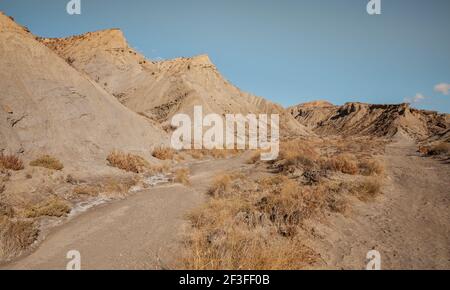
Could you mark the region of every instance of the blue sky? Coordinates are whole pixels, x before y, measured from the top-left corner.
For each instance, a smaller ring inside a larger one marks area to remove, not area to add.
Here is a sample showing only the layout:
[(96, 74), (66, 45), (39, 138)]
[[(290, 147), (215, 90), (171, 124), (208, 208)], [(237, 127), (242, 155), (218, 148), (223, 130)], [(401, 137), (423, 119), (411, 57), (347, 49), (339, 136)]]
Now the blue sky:
[(337, 104), (353, 101), (376, 103), (399, 103), (418, 96), (413, 106), (450, 113), (450, 96), (433, 90), (437, 84), (450, 82), (450, 0), (382, 0), (382, 15), (370, 16), (366, 11), (367, 0), (164, 0), (160, 1), (144, 0), (82, 0), (82, 15), (69, 16), (64, 9), (69, 0), (0, 0), (0, 9), (20, 23), (29, 27), (33, 33), (41, 36), (60, 37), (113, 27), (121, 28), (131, 45), (150, 58), (170, 58), (207, 53), (225, 77), (244, 90), (267, 98), (286, 106), (317, 99), (325, 99)]

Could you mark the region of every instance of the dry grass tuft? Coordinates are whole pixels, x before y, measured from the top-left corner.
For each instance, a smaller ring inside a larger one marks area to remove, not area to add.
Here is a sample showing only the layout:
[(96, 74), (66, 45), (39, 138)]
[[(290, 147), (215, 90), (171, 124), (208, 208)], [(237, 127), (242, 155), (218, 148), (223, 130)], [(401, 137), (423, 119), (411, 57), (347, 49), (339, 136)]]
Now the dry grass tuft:
[(232, 150), (214, 149), (210, 150), (204, 149), (203, 151), (203, 155), (206, 156), (210, 156), (216, 159), (222, 159), (228, 157), (228, 156), (236, 153), (236, 151)]
[(152, 156), (161, 160), (173, 160), (176, 154), (176, 152), (174, 149), (167, 147), (160, 146), (160, 147), (155, 148), (152, 153)]
[(191, 149), (193, 150), (186, 150), (182, 152), (184, 152), (191, 156), (192, 158), (197, 159), (201, 159), (205, 156), (204, 155), (202, 150), (197, 150)]
[(47, 169), (58, 170), (62, 170), (64, 167), (62, 163), (57, 159), (48, 155), (44, 155), (39, 158), (31, 162), (30, 163), (31, 166), (47, 168)]
[(268, 190), (272, 189), (277, 186), (281, 186), (285, 183), (289, 181), (289, 178), (283, 175), (273, 175), (275, 176), (266, 177), (259, 179), (257, 182), (261, 189), (262, 190)]
[(71, 210), (70, 206), (64, 201), (58, 198), (54, 197), (50, 199), (40, 203), (31, 207), (25, 211), (24, 216), (28, 218), (35, 218), (43, 216), (56, 217), (61, 217), (67, 215)]
[(243, 152), (242, 150), (234, 149), (210, 149), (212, 150), (206, 149), (190, 149), (188, 150), (183, 150), (183, 152), (191, 156), (192, 158), (197, 159), (202, 159), (207, 157), (211, 157), (215, 159), (222, 159), (226, 158), (230, 156), (234, 156), (238, 154)]
[(313, 251), (304, 245), (297, 234), (297, 230), (302, 221), (318, 209), (322, 204), (323, 195), (316, 189), (304, 190), (295, 182), (282, 176), (267, 177), (248, 184), (241, 174), (227, 174), (217, 176), (210, 192), (213, 196), (206, 205), (192, 213), (189, 217), (192, 224), (192, 231), (186, 244), (187, 250), (183, 258), (184, 267), (190, 269), (302, 269), (314, 263), (318, 257)]
[(0, 216), (0, 260), (12, 258), (20, 254), (24, 250), (28, 248), (38, 237), (39, 231), (35, 226), (33, 222), (27, 221), (14, 221), (6, 217)]
[(137, 185), (137, 179), (132, 178), (128, 177), (120, 178), (110, 177), (96, 183), (92, 184), (79, 185), (74, 188), (73, 193), (74, 196), (97, 196), (100, 194), (128, 193), (131, 187)]
[(333, 157), (323, 161), (323, 166), (325, 169), (344, 173), (345, 174), (355, 175), (359, 173), (358, 163), (355, 156), (351, 154), (342, 154), (336, 157)]
[(356, 183), (351, 189), (350, 192), (362, 201), (370, 201), (372, 200), (381, 193), (382, 182), (381, 178), (377, 177), (370, 177)]
[(2, 153), (0, 153), (0, 168), (5, 169), (13, 170), (16, 171), (24, 169), (24, 167), (23, 163), (20, 158), (14, 155), (9, 154), (5, 155)]
[(303, 160), (308, 160), (312, 162), (318, 158), (318, 153), (310, 145), (305, 142), (301, 140), (292, 140), (288, 141), (280, 143), (280, 153), (279, 158), (287, 161), (288, 162), (293, 164)]
[(293, 180), (289, 180), (283, 184), (279, 194), (271, 194), (262, 198), (257, 205), (259, 210), (263, 212), (268, 216), (270, 221), (276, 226), (279, 234), (286, 237), (290, 237), (295, 235), (297, 230), (297, 226), (305, 220), (309, 218), (319, 210), (324, 208), (326, 205), (326, 193), (324, 189), (320, 187), (303, 187)]
[(148, 172), (153, 173), (168, 173), (166, 172), (170, 171), (170, 165), (166, 163), (162, 163), (164, 164), (157, 164), (149, 165), (147, 169), (148, 169)]
[(229, 174), (222, 174), (220, 175), (219, 175), (214, 178), (212, 186), (208, 189), (208, 194), (214, 196), (222, 196), (226, 194), (228, 190), (233, 179), (233, 177)]
[(76, 186), (73, 191), (73, 195), (78, 196), (76, 195), (87, 196), (96, 196), (101, 192), (101, 188), (99, 186), (95, 185), (79, 185), (81, 186)]
[(182, 169), (177, 169), (175, 172), (175, 176), (174, 181), (178, 183), (180, 183), (187, 186), (191, 184), (189, 177), (190, 173), (188, 168), (180, 168)]
[(300, 238), (288, 239), (278, 236), (271, 236), (271, 231), (255, 227), (254, 229), (243, 226), (234, 226), (206, 234), (200, 231), (193, 235), (188, 242), (191, 250), (182, 257), (183, 264), (183, 268), (196, 270), (280, 270), (303, 269), (314, 263), (318, 259), (318, 255), (304, 245)]
[(107, 157), (107, 161), (109, 162), (109, 165), (126, 171), (136, 173), (140, 173), (145, 172), (145, 170), (151, 168), (150, 164), (143, 158), (139, 156), (131, 154), (126, 154), (117, 150), (112, 151)]
[(380, 161), (376, 160), (366, 160), (368, 159), (360, 161), (358, 166), (361, 174), (366, 176), (379, 175), (383, 174), (384, 170), (384, 166)]
[(6, 203), (0, 202), (0, 217), (4, 216), (13, 218), (12, 217), (14, 216), (14, 210), (11, 206)]
[(134, 186), (138, 183), (138, 179), (132, 178), (119, 178), (121, 179), (113, 178), (106, 178), (100, 185), (100, 192), (103, 193), (109, 194), (118, 193), (126, 193)]
[(292, 140), (281, 142), (280, 147), (280, 153), (278, 158), (278, 162), (277, 166), (281, 172), (286, 172), (290, 171), (295, 168), (313, 168), (317, 161), (319, 155), (310, 145), (302, 140)]
[(420, 147), (419, 150), (422, 154), (429, 156), (443, 155), (442, 154), (450, 155), (450, 143), (444, 142), (438, 142), (440, 143), (432, 144), (434, 145)]
[(260, 150), (254, 151), (246, 163), (249, 164), (254, 164), (261, 160), (261, 151)]

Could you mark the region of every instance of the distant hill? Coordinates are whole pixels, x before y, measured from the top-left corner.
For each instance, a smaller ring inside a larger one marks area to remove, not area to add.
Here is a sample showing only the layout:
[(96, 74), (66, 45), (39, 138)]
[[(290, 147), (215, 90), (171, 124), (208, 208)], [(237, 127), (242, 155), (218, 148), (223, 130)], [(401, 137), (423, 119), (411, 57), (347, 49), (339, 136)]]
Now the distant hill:
[(364, 135), (384, 137), (392, 137), (399, 133), (404, 133), (415, 139), (420, 140), (436, 136), (447, 136), (450, 129), (450, 115), (411, 108), (409, 104), (387, 105), (382, 105), (359, 103), (348, 103), (342, 106), (336, 106), (324, 101), (297, 105), (289, 108), (288, 111), (302, 124), (310, 128), (315, 132), (322, 135), (333, 135), (337, 134), (344, 135)]

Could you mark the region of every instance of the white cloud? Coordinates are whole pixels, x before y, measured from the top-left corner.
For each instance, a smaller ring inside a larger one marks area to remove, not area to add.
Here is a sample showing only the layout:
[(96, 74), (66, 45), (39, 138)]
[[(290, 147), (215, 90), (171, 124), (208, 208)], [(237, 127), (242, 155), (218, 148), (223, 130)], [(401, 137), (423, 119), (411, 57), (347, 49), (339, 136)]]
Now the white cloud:
[(441, 93), (445, 95), (449, 95), (450, 88), (450, 84), (446, 83), (441, 83), (437, 85), (434, 88), (435, 91)]
[(419, 103), (425, 99), (428, 98), (423, 95), (419, 93), (417, 94), (415, 95), (417, 96), (411, 97), (406, 97), (404, 98), (404, 102), (413, 104), (418, 103)]

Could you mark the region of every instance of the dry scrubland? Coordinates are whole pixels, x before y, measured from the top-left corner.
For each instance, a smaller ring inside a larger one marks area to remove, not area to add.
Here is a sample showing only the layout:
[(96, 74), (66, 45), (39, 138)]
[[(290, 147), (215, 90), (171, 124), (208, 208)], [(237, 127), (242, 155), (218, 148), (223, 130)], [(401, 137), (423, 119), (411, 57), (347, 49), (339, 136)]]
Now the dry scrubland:
[[(306, 220), (320, 221), (330, 212), (348, 215), (354, 202), (372, 202), (380, 195), (385, 176), (382, 156), (387, 140), (360, 137), (356, 138), (315, 138), (286, 139), (281, 142), (279, 159), (269, 162), (260, 161), (260, 151), (228, 150), (187, 150), (177, 151), (160, 145), (149, 151), (158, 161), (149, 161), (140, 156), (118, 150), (111, 151), (105, 159), (105, 165), (118, 169), (119, 174), (88, 179), (64, 172), (64, 165), (56, 157), (44, 155), (26, 164), (16, 155), (0, 154), (1, 184), (0, 221), (1, 225), (0, 256), (2, 260), (9, 260), (25, 252), (40, 236), (42, 222), (50, 220), (56, 221), (66, 218), (73, 208), (81, 202), (103, 198), (111, 199), (120, 198), (149, 186), (142, 181), (158, 174), (167, 177), (169, 181), (191, 187), (189, 164), (200, 159), (210, 160), (236, 157), (245, 153), (250, 170), (222, 173), (211, 180), (205, 204), (188, 215), (191, 227), (186, 236), (180, 267), (192, 269), (300, 269), (317, 267), (321, 261), (320, 255), (304, 243), (305, 236), (311, 235), (303, 226)], [(437, 143), (417, 148), (422, 155), (445, 157), (448, 152), (448, 143)], [(5, 189), (16, 188), (18, 183), (33, 189), (32, 194), (23, 192), (13, 196)]]
[(48, 230), (41, 225), (47, 225), (49, 221), (55, 222), (65, 219), (78, 204), (103, 199), (114, 199), (123, 198), (132, 193), (150, 187), (144, 180), (157, 176), (167, 178), (168, 182), (180, 183), (186, 186), (191, 186), (189, 164), (200, 159), (216, 159), (233, 157), (242, 152), (237, 150), (192, 150), (176, 151), (168, 147), (160, 146), (148, 152), (157, 159), (150, 161), (140, 156), (118, 150), (111, 151), (104, 160), (105, 166), (119, 169), (115, 173), (102, 176), (78, 177), (78, 173), (64, 170), (64, 165), (58, 158), (45, 154), (27, 164), (21, 160), (19, 156), (11, 154), (0, 154), (0, 228), (1, 232), (0, 241), (0, 261), (7, 261), (20, 255), (30, 248), (38, 239), (42, 230)]
[(186, 240), (186, 246), (183, 259), (183, 268), (196, 269), (299, 269), (313, 267), (320, 261), (320, 256), (302, 242), (304, 235), (309, 234), (301, 227), (307, 219), (321, 219), (329, 211), (345, 214), (351, 206), (352, 197), (364, 202), (371, 202), (380, 194), (384, 176), (384, 167), (380, 157), (383, 152), (384, 142), (361, 138), (349, 140), (340, 139), (308, 140), (289, 140), (282, 142), (280, 155), (277, 160), (270, 162), (261, 162), (257, 151), (247, 161), (255, 166), (248, 172), (233, 172), (221, 174), (214, 179), (208, 192), (209, 198), (206, 204), (189, 215), (192, 228)]

